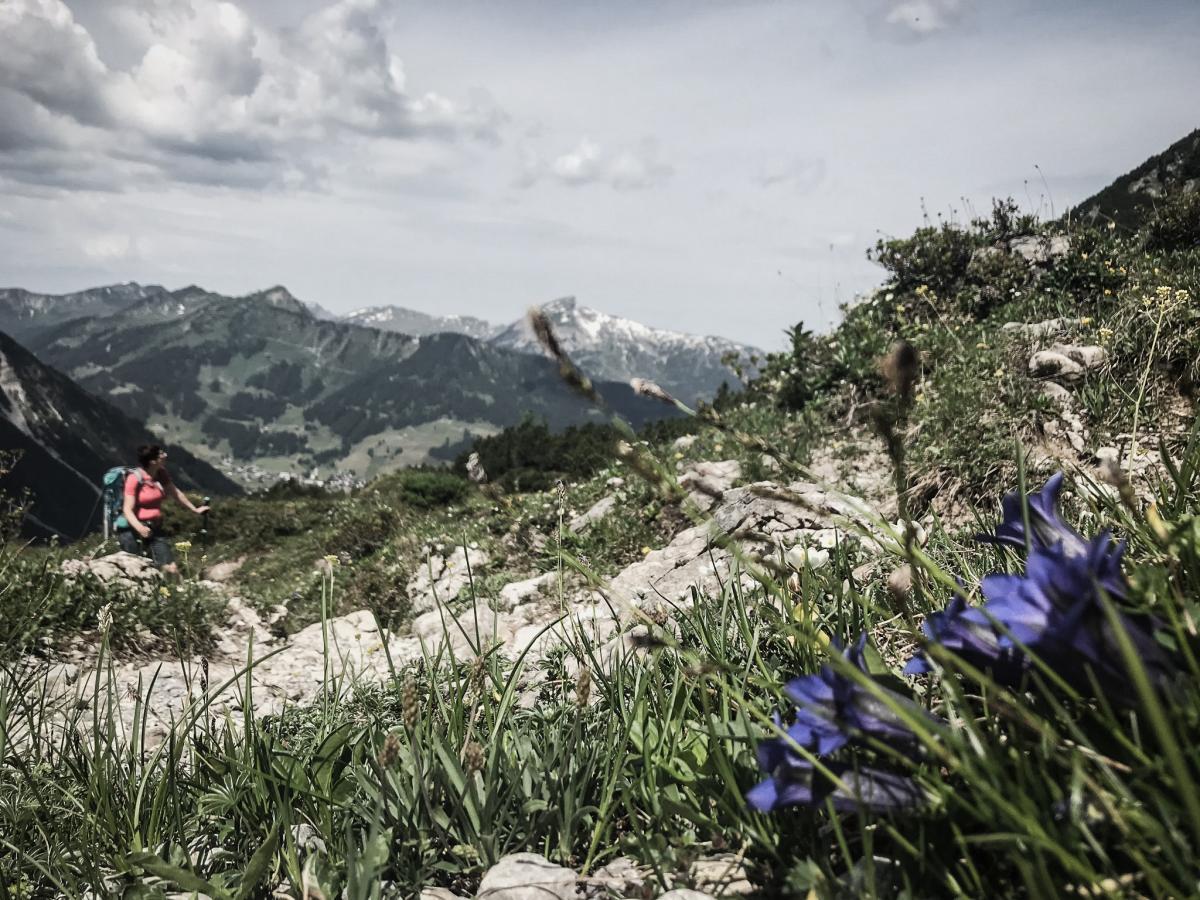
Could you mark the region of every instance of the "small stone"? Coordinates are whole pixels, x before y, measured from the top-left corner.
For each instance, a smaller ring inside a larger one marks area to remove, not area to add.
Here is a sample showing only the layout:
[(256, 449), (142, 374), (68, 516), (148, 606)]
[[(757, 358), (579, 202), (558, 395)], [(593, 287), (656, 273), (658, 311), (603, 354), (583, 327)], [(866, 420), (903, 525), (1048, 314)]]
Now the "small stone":
[(693, 434), (689, 434), (680, 437), (675, 440), (672, 445), (673, 449), (682, 451), (688, 449), (694, 445), (697, 439), (697, 435)]
[(754, 892), (754, 887), (747, 877), (744, 862), (736, 854), (726, 853), (696, 860), (691, 869), (691, 881), (699, 889), (724, 897), (747, 895)]
[(616, 498), (608, 495), (597, 502), (585, 512), (571, 520), (568, 527), (572, 533), (580, 533), (586, 530), (592, 525), (606, 518), (616, 506)]
[(648, 874), (638, 867), (636, 863), (626, 857), (618, 857), (595, 871), (589, 879), (586, 889), (589, 897), (608, 898), (613, 896), (626, 897), (636, 897), (641, 896)]
[(714, 895), (691, 889), (683, 888), (679, 888), (660, 895), (656, 900), (715, 900)]
[(1078, 346), (1074, 345), (1055, 345), (1049, 349), (1065, 356), (1086, 370), (1096, 369), (1104, 365), (1108, 359), (1108, 351), (1103, 347), (1095, 345)]
[(1030, 359), (1028, 367), (1030, 376), (1041, 378), (1057, 378), (1069, 381), (1077, 381), (1083, 376), (1084, 367), (1066, 355), (1052, 350), (1042, 350), (1034, 354)]
[(419, 900), (467, 900), (446, 888), (440, 887), (427, 887), (423, 888), (419, 896)]
[(1073, 403), (1073, 398), (1071, 392), (1065, 387), (1055, 382), (1047, 382), (1041, 385), (1040, 396), (1048, 401), (1057, 408), (1061, 410), (1070, 408)]
[(577, 886), (577, 875), (573, 870), (553, 864), (539, 854), (525, 852), (508, 855), (502, 858), (483, 875), (476, 897), (491, 900), (576, 900), (580, 895)]

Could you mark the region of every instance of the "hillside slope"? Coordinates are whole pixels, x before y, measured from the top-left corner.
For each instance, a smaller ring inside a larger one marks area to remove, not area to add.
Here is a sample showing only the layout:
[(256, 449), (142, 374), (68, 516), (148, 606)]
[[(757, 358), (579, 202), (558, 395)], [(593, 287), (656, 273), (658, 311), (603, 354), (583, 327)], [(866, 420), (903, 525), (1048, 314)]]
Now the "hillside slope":
[(1091, 222), (1111, 220), (1121, 227), (1131, 230), (1141, 227), (1153, 213), (1156, 204), (1171, 194), (1200, 191), (1200, 129), (1197, 129), (1162, 152), (1151, 157), (1130, 172), (1118, 178), (1095, 195), (1080, 203), (1070, 215)]

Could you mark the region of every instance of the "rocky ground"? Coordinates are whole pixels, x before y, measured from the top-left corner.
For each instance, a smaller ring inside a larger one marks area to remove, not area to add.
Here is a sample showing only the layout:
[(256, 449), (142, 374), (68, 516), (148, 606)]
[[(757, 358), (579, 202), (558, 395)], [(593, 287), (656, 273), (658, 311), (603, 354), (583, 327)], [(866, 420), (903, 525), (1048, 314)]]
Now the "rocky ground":
[[(145, 745), (157, 746), (172, 726), (190, 715), (222, 716), (240, 711), (246, 702), (244, 672), (250, 659), (254, 709), (260, 714), (276, 714), (286, 705), (311, 702), (326, 683), (348, 692), (363, 680), (380, 682), (413, 661), (442, 654), (461, 660), (495, 649), (512, 659), (525, 655), (527, 669), (553, 647), (586, 638), (597, 658), (608, 662), (620, 656), (639, 624), (676, 604), (688, 602), (693, 588), (711, 594), (735, 574), (750, 586), (749, 568), (766, 557), (786, 566), (823, 565), (836, 543), (860, 540), (877, 518), (868, 503), (810, 483), (763, 482), (732, 488), (740, 473), (736, 463), (719, 462), (699, 465), (682, 482), (693, 487), (696, 499), (711, 504), (710, 519), (685, 529), (604, 584), (590, 584), (579, 574), (541, 573), (514, 580), (500, 588), (495, 600), (471, 600), (471, 576), (490, 564), (485, 552), (471, 547), (429, 552), (425, 567), (408, 584), (416, 616), (403, 633), (382, 630), (369, 610), (360, 610), (319, 622), (285, 638), (275, 637), (270, 624), (287, 613), (282, 606), (265, 617), (241, 600), (227, 583), (211, 579), (229, 576), (229, 567), (209, 572), (203, 587), (226, 598), (226, 621), (214, 651), (205, 659), (155, 658), (98, 665), (94, 653), (54, 666), (49, 675), (52, 695), (67, 708), (76, 708), (98, 694), (124, 698), (119, 708), (125, 729), (133, 727), (137, 697), (145, 710)], [(68, 567), (136, 590), (157, 591), (158, 574), (144, 559), (119, 553), (89, 561), (73, 561)], [(721, 536), (735, 539), (744, 556), (738, 561)], [(328, 579), (336, 583), (336, 563), (323, 561)], [(580, 518), (593, 520), (607, 512), (594, 508)], [(536, 699), (532, 688), (525, 702)]]
[[(817, 482), (740, 484), (743, 472), (735, 459), (689, 463), (677, 475), (707, 519), (679, 530), (665, 546), (645, 549), (645, 556), (604, 583), (590, 583), (576, 572), (512, 573), (477, 546), (428, 548), (424, 564), (406, 586), (415, 618), (403, 631), (383, 631), (370, 611), (359, 610), (313, 624), (288, 637), (277, 637), (271, 626), (288, 612), (282, 606), (264, 615), (244, 602), (229, 584), (237, 565), (226, 563), (207, 572), (203, 586), (226, 600), (226, 622), (208, 659), (155, 658), (109, 663), (98, 672), (94, 651), (53, 667), (48, 675), (52, 693), (67, 708), (79, 706), (95, 695), (96, 679), (126, 700), (138, 697), (145, 708), (145, 744), (161, 743), (173, 724), (192, 714), (220, 717), (243, 709), (247, 662), (254, 660), (250, 681), (255, 710), (264, 715), (313, 700), (325, 684), (350, 692), (361, 680), (380, 682), (415, 660), (451, 655), (460, 661), (495, 649), (514, 660), (524, 655), (527, 668), (556, 646), (586, 640), (597, 660), (616, 659), (648, 617), (663, 617), (672, 605), (689, 602), (692, 590), (713, 594), (735, 573), (749, 587), (752, 567), (765, 557), (795, 568), (823, 564), (836, 544), (882, 538), (877, 526), (895, 517), (887, 459), (862, 435), (846, 437), (860, 452), (847, 453), (842, 445), (816, 455), (812, 470)], [(1139, 436), (1142, 451), (1129, 458), (1129, 447), (1087, 451), (1087, 427), (1074, 391), (1083, 372), (1105, 364), (1104, 348), (1061, 343), (1075, 320), (1057, 319), (1035, 323), (1010, 323), (1002, 329), (1041, 382), (1050, 410), (1034, 459), (1036, 469), (1073, 468), (1101, 477), (1105, 466), (1121, 460), (1144, 492), (1157, 461), (1152, 436)], [(117, 581), (136, 590), (157, 591), (158, 573), (143, 559), (120, 553), (90, 561), (78, 560), (66, 564), (70, 574), (86, 569), (103, 581)], [(616, 512), (620, 479), (613, 479), (612, 492), (568, 523), (578, 533)], [(483, 570), (504, 571), (513, 578), (490, 599), (473, 599), (472, 578)], [(136, 703), (120, 703), (124, 727), (132, 727)], [(337, 581), (337, 562), (331, 559), (321, 562), (331, 586)], [(831, 484), (849, 485), (856, 495), (836, 492)]]
[[(48, 673), (49, 697), (63, 709), (62, 721), (92, 723), (91, 697), (114, 697), (115, 724), (129, 740), (140, 717), (145, 747), (160, 745), (175, 726), (193, 717), (238, 720), (248, 683), (256, 715), (276, 714), (287, 706), (311, 703), (324, 688), (351, 693), (359, 684), (384, 682), (407, 664), (440, 656), (464, 660), (486, 652), (500, 652), (533, 674), (537, 660), (559, 647), (589, 646), (589, 665), (610, 665), (633, 647), (646, 621), (664, 622), (673, 606), (689, 603), (693, 591), (713, 596), (734, 577), (752, 587), (754, 567), (765, 565), (775, 577), (828, 563), (830, 551), (841, 544), (857, 544), (869, 551), (889, 542), (884, 525), (895, 518), (889, 463), (868, 436), (850, 435), (815, 458), (810, 482), (759, 481), (746, 484), (738, 461), (718, 460), (688, 464), (677, 475), (704, 519), (681, 527), (662, 547), (646, 548), (643, 557), (600, 584), (573, 571), (513, 572), (476, 545), (426, 547), (424, 564), (406, 586), (414, 617), (404, 629), (385, 631), (367, 609), (333, 617), (281, 638), (271, 626), (288, 613), (283, 606), (265, 613), (242, 601), (232, 583), (238, 563), (225, 563), (206, 572), (202, 586), (225, 600), (225, 622), (207, 659), (152, 658), (98, 663), (94, 650), (53, 666)], [(1118, 463), (1144, 492), (1157, 462), (1152, 435), (1138, 435), (1139, 453), (1126, 444), (1091, 451), (1086, 416), (1075, 392), (1085, 371), (1105, 365), (1105, 348), (1064, 344), (1060, 338), (1077, 322), (1059, 319), (1036, 323), (1009, 323), (1003, 332), (1038, 380), (1049, 411), (1032, 461), (1038, 469), (1074, 468), (1098, 477)], [(654, 897), (651, 875), (622, 857), (585, 878), (534, 853), (507, 855), (485, 874), (475, 897), (505, 900), (532, 898)], [(696, 861), (686, 876), (659, 900), (680, 900), (751, 893), (751, 885), (737, 855), (721, 854)], [(143, 559), (120, 553), (66, 564), (67, 575), (84, 573), (136, 590), (158, 592), (159, 574)], [(610, 494), (569, 520), (568, 529), (579, 534), (619, 511), (620, 478), (609, 482)], [(501, 572), (512, 577), (488, 599), (478, 599), (472, 585), (479, 572)], [(519, 702), (536, 704), (540, 685), (531, 674)], [(332, 557), (320, 563), (331, 587), (338, 581), (338, 563)], [(423, 891), (421, 900), (453, 900), (457, 895), (441, 888)], [(832, 484), (849, 485), (854, 495), (833, 490)], [(766, 459), (762, 469), (778, 472)]]

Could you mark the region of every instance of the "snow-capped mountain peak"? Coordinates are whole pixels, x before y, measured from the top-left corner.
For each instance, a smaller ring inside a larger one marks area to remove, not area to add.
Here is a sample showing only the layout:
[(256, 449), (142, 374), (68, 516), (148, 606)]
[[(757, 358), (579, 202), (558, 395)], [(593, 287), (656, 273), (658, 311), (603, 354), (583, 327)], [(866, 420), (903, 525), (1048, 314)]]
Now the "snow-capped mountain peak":
[[(720, 361), (725, 354), (732, 353), (744, 356), (761, 353), (755, 349), (719, 337), (700, 336), (651, 327), (637, 321), (605, 313), (579, 303), (575, 297), (563, 297), (539, 307), (554, 329), (563, 347), (593, 378), (627, 381), (633, 377), (650, 378), (688, 403), (712, 397), (723, 382), (736, 383), (735, 375)], [(492, 343), (514, 350), (537, 353), (542, 351), (526, 320), (522, 319), (503, 330), (492, 339)]]

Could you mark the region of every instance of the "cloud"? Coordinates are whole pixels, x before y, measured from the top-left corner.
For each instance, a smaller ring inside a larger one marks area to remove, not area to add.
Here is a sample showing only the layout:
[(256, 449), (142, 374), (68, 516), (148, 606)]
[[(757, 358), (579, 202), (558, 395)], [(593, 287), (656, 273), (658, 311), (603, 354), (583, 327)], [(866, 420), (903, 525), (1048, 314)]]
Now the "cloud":
[(825, 180), (827, 165), (824, 159), (798, 157), (790, 159), (770, 162), (765, 165), (754, 179), (759, 186), (765, 188), (787, 188), (803, 194), (813, 191)]
[(96, 262), (107, 262), (125, 260), (140, 255), (140, 248), (138, 240), (130, 235), (119, 233), (106, 233), (92, 236), (83, 241), (81, 248), (86, 257)]
[(521, 170), (517, 179), (518, 186), (530, 187), (546, 177), (568, 186), (603, 184), (617, 190), (638, 190), (650, 188), (661, 184), (673, 174), (673, 168), (661, 160), (657, 144), (648, 139), (633, 147), (612, 152), (586, 136), (571, 150), (556, 156), (547, 163), (537, 154), (524, 147), (521, 152)]
[(312, 183), (335, 148), (367, 139), (457, 141), (468, 139), (495, 141), (505, 118), (491, 97), (479, 91), (460, 102), (431, 91), (410, 92), (403, 62), (393, 50), (384, 26), (385, 3), (380, 0), (335, 0), (289, 31), (260, 27), (236, 3), (205, 0), (164, 0), (122, 4), (112, 15), (124, 34), (139, 43), (137, 61), (125, 68), (111, 68), (104, 63), (90, 34), (74, 18), (64, 0), (4, 0), (0, 5), (0, 112), (18, 123), (0, 138), (0, 177), (43, 185), (53, 180), (52, 151), (58, 155), (63, 183), (77, 182), (79, 170), (98, 169), (116, 190), (136, 177), (241, 186)]
[(890, 0), (878, 11), (882, 22), (887, 30), (902, 38), (920, 39), (945, 30), (959, 23), (968, 12), (970, 4), (969, 0)]

